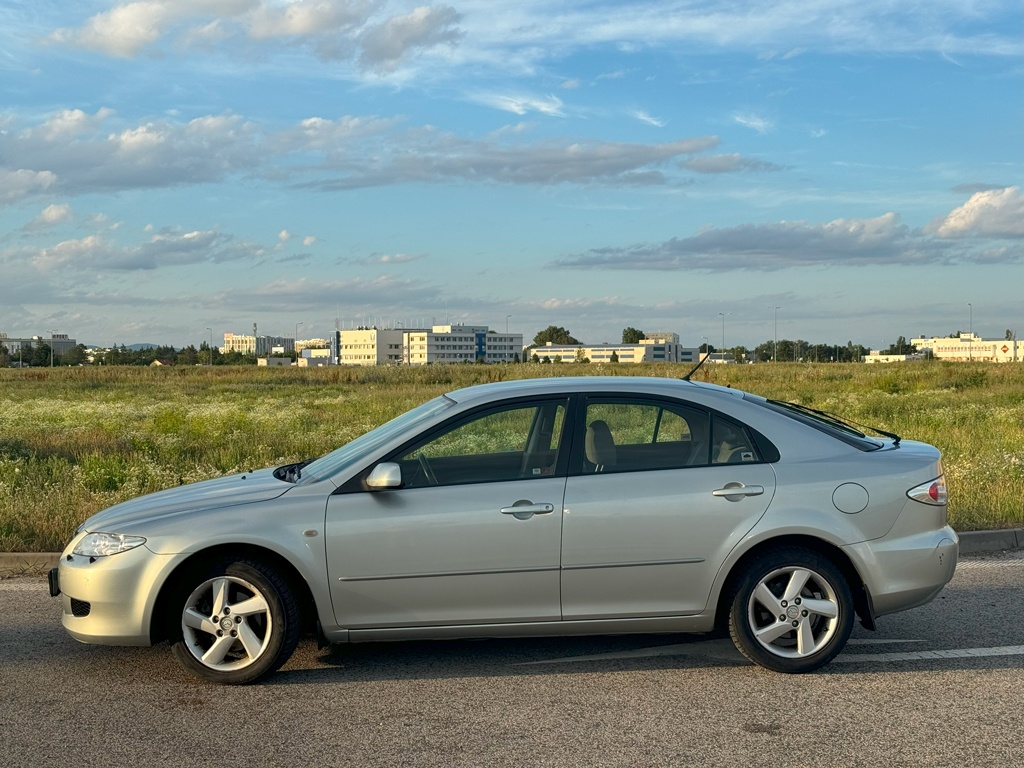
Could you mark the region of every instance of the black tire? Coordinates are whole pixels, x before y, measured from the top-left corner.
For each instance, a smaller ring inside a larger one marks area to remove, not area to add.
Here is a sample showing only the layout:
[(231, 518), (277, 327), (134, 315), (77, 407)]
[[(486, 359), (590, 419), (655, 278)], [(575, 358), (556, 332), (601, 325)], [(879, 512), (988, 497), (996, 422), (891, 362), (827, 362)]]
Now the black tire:
[(301, 618), (298, 604), (287, 582), (272, 568), (255, 560), (218, 561), (194, 572), (183, 581), (173, 603), (175, 614), (172, 618), (174, 655), (184, 667), (204, 680), (224, 684), (244, 684), (253, 682), (273, 672), (286, 662), (297, 646), (301, 629)]
[(729, 631), (736, 648), (749, 660), (765, 668), (784, 673), (806, 673), (819, 669), (833, 659), (845, 647), (853, 627), (854, 607), (851, 590), (845, 577), (832, 561), (813, 551), (797, 546), (762, 554), (747, 565), (733, 589), (729, 617)]

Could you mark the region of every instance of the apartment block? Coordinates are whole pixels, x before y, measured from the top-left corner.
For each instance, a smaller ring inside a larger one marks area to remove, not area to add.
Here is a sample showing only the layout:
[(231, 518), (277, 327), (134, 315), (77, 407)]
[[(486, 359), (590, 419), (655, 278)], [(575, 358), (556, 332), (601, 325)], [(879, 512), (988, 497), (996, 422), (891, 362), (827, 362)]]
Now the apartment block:
[(337, 341), (333, 342), (337, 349), (336, 355), (338, 363), (344, 365), (421, 365), (445, 363), (474, 363), (480, 360), (486, 363), (515, 362), (522, 354), (522, 334), (500, 333), (483, 326), (455, 325), (434, 325), (429, 329), (388, 329), (366, 328), (339, 331)]

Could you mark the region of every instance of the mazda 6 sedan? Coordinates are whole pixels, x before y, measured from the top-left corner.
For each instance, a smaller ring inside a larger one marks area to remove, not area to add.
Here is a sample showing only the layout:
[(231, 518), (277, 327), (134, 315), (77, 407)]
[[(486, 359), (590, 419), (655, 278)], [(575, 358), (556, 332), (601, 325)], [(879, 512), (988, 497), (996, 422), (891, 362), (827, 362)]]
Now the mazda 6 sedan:
[(720, 386), (668, 378), (564, 377), (478, 385), (437, 397), (316, 460), (182, 486), (118, 504), (85, 520), (50, 575), (50, 591), (63, 602), (63, 625), (73, 638), (88, 643), (144, 646), (168, 640), (181, 664), (207, 681), (238, 684), (257, 680), (283, 665), (305, 633), (331, 643), (406, 639), (725, 631), (748, 660), (777, 672), (806, 673), (825, 665), (845, 647), (856, 616), (870, 630), (880, 616), (926, 604), (953, 578), (959, 542), (946, 520), (946, 489), (939, 450), (880, 430), (875, 437), (830, 414)]

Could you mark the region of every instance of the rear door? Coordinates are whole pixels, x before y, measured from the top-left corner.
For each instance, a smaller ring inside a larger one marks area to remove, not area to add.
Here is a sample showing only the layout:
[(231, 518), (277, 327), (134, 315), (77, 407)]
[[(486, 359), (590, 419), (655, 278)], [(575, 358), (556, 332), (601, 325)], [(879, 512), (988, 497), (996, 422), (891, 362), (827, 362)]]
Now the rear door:
[(607, 395), (581, 398), (577, 419), (577, 435), (566, 487), (562, 536), (562, 613), (564, 620), (681, 615), (701, 612), (706, 606), (713, 581), (725, 556), (765, 512), (776, 488), (774, 471), (761, 457), (747, 429), (719, 414), (674, 400)]

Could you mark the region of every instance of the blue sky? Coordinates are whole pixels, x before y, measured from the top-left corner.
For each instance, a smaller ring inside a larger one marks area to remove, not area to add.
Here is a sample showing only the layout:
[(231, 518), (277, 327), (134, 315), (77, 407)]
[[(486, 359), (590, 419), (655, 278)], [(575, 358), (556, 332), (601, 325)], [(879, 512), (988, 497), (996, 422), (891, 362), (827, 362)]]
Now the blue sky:
[(453, 0), (434, 4), (372, 0), (145, 0), (138, 2), (0, 0), (0, 330), (12, 336), (64, 332), (91, 344), (154, 342), (179, 346), (258, 328), (264, 334), (309, 337), (360, 324), (479, 323), (532, 335), (554, 323), (587, 342), (618, 341), (623, 327), (678, 332), (686, 345), (725, 344), (752, 346), (777, 337), (878, 346), (908, 337), (968, 330), (1001, 338), (1008, 327), (1024, 338), (1024, 9), (1018, 0), (679, 2)]

